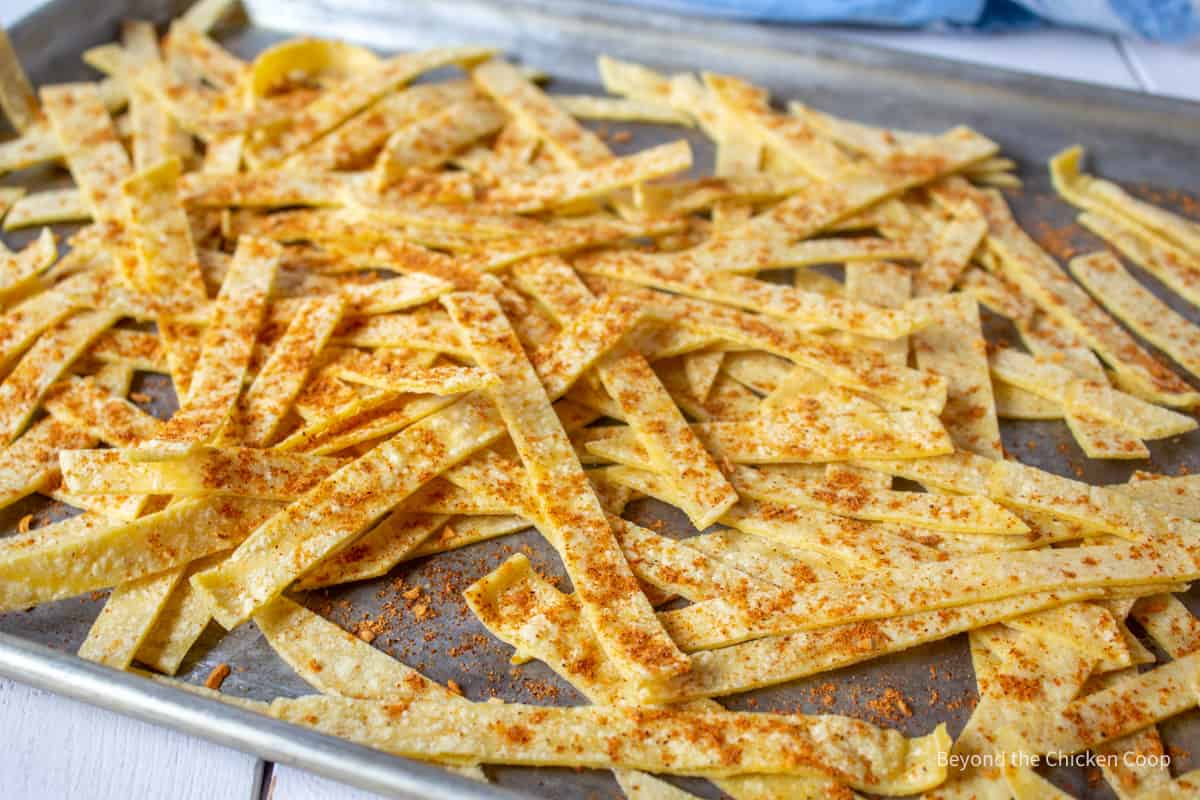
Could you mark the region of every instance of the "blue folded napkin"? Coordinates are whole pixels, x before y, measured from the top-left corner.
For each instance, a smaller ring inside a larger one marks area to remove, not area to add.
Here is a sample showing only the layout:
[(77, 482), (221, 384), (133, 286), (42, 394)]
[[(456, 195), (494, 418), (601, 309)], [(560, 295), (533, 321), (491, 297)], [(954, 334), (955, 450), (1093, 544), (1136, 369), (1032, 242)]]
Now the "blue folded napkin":
[(766, 22), (819, 23), (839, 22), (856, 24), (912, 27), (934, 25), (966, 26), (991, 30), (1019, 28), (1042, 24), (1054, 24), (1099, 30), (1165, 41), (1182, 41), (1200, 34), (1200, 0), (621, 0), (627, 3), (678, 12)]

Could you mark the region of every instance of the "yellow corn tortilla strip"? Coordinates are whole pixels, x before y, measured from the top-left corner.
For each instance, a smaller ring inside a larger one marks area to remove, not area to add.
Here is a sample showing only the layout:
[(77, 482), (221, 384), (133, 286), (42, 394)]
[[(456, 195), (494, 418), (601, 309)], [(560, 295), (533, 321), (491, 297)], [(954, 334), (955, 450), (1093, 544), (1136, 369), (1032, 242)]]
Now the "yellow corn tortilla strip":
[(629, 800), (693, 800), (697, 796), (687, 792), (665, 781), (635, 770), (615, 769), (613, 773), (625, 797)]
[(1194, 375), (1200, 375), (1200, 329), (1156, 297), (1130, 274), (1114, 257), (1104, 251), (1070, 260), (1069, 267), (1072, 273), (1102, 304), (1140, 336), (1157, 347)]
[(136, 653), (135, 660), (166, 675), (174, 675), (192, 647), (206, 628), (211, 618), (208, 606), (202, 595), (193, 588), (188, 580), (191, 575), (215, 565), (227, 557), (230, 551), (226, 550), (193, 561), (184, 568), (182, 577), (162, 607)]
[(180, 409), (163, 427), (156, 439), (142, 446), (151, 450), (177, 451), (207, 442), (215, 437), (232, 412), (241, 388), (281, 253), (279, 246), (266, 240), (241, 237), (227, 276), (214, 305), (185, 401)]
[(912, 344), (918, 366), (940, 375), (947, 380), (947, 403), (940, 417), (957, 448), (966, 450), (991, 458), (1002, 458), (1003, 452), (987, 356), (987, 344), (984, 338), (977, 303), (973, 297), (958, 293), (930, 306), (934, 319), (934, 324), (912, 336)]
[(487, 390), (497, 406), (529, 474), (532, 491), (545, 526), (543, 532), (560, 553), (588, 617), (608, 652), (631, 679), (641, 684), (686, 671), (689, 662), (667, 639), (626, 563), (597, 498), (538, 379), (497, 302), (488, 295), (459, 293), (442, 298), (478, 364), (498, 375), (502, 383)]
[(1120, 427), (1115, 426), (1098, 416), (1089, 413), (1088, 409), (1075, 406), (1068, 410), (1064, 405), (1064, 413), (1067, 426), (1078, 445), (1088, 458), (1138, 460), (1149, 458), (1150, 453), (1144, 442)]
[(131, 447), (153, 438), (160, 430), (163, 423), (125, 399), (106, 390), (91, 378), (73, 378), (47, 390), (43, 405), (52, 415), (67, 422), (114, 447)]
[[(935, 765), (950, 747), (949, 737), (942, 726), (926, 737), (913, 740), (850, 718), (833, 716), (805, 717), (750, 712), (654, 710), (653, 714), (631, 706), (586, 706), (570, 708), (481, 703), (462, 704), (417, 700), (406, 705), (324, 696), (275, 700), (271, 715), (400, 755), (443, 761), (634, 768), (647, 771), (719, 777), (747, 773), (779, 773), (835, 777), (853, 786), (874, 791), (913, 793), (943, 782), (947, 768)], [(701, 730), (735, 731), (717, 744)], [(666, 742), (688, 743), (666, 754), (661, 748)]]
[(676, 218), (652, 219), (645, 222), (629, 222), (592, 215), (558, 222), (552, 226), (533, 229), (518, 236), (480, 242), (463, 255), (463, 263), (473, 269), (488, 272), (494, 272), (527, 259), (565, 253), (628, 240), (674, 232), (680, 228), (681, 222)]
[[(158, 104), (154, 95), (136, 81), (130, 81), (127, 86), (129, 93), (129, 117), (132, 130), (132, 146), (134, 170), (142, 172), (172, 156), (190, 156), (191, 140), (176, 125), (162, 105)], [(135, 70), (147, 65), (161, 62), (158, 40), (153, 24), (138, 20), (127, 20), (122, 22), (121, 39), (124, 51), (123, 61)]]
[(159, 337), (152, 333), (129, 329), (111, 328), (96, 338), (88, 352), (88, 356), (104, 364), (120, 365), (136, 370), (161, 373), (167, 373), (166, 358)]
[(636, 297), (645, 299), (653, 315), (661, 314), (694, 330), (787, 358), (820, 374), (832, 383), (883, 398), (907, 408), (917, 408), (940, 413), (945, 404), (946, 382), (937, 375), (892, 364), (877, 352), (862, 349), (853, 350), (840, 346), (828, 338), (801, 332), (778, 321), (677, 296), (670, 296), (657, 292), (628, 292)]
[(65, 486), (71, 491), (83, 494), (156, 494), (184, 496), (218, 494), (279, 500), (295, 500), (346, 463), (346, 459), (308, 456), (294, 453), (243, 448), (205, 448), (193, 452), (182, 458), (163, 461), (131, 461), (119, 450), (65, 450), (60, 454)]
[(24, 132), (33, 128), (43, 119), (37, 97), (7, 34), (0, 31), (0, 109), (18, 132)]
[(628, 98), (620, 98), (586, 95), (554, 95), (553, 100), (569, 114), (580, 119), (637, 122), (656, 124), (681, 125), (691, 127), (694, 123), (689, 116), (665, 104), (649, 102)]
[(173, 68), (193, 72), (195, 77), (209, 82), (219, 88), (227, 90), (235, 88), (247, 75), (249, 65), (222, 47), (206, 34), (208, 26), (198, 25), (184, 16), (172, 22), (163, 43), (164, 54)]
[(709, 395), (720, 373), (721, 365), (726, 354), (722, 351), (700, 351), (683, 356), (683, 366), (688, 385), (692, 395), (699, 401), (704, 401)]
[(1200, 519), (1200, 476), (1189, 475), (1169, 477), (1138, 472), (1128, 483), (1108, 485), (1110, 488), (1132, 497), (1139, 502), (1163, 513), (1190, 519)]
[(6, 442), (11, 442), (28, 423), (43, 395), (79, 355), (86, 351), (92, 340), (115, 322), (119, 315), (114, 312), (82, 312), (59, 323), (44, 333), (24, 355), (0, 385), (0, 433)]
[(471, 76), (474, 82), (521, 125), (537, 133), (554, 157), (564, 165), (576, 169), (593, 166), (609, 160), (612, 156), (607, 146), (596, 135), (579, 124), (551, 98), (524, 77), (517, 68), (499, 59), (493, 59), (473, 69)]
[(751, 350), (752, 351), (728, 352), (722, 364), (723, 372), (760, 395), (769, 395), (777, 390), (791, 375), (795, 368), (789, 360), (766, 352)]
[[(669, 477), (685, 501), (680, 506), (699, 530), (708, 527), (736, 501), (736, 494), (721, 473), (712, 457), (692, 432), (682, 414), (644, 357), (632, 349), (615, 351), (598, 363), (597, 372), (605, 388), (612, 396), (656, 466)], [(514, 271), (519, 283), (548, 308), (558, 321), (565, 323), (593, 303), (591, 294), (568, 266), (553, 258), (520, 266)]]
[(492, 51), (482, 48), (462, 47), (434, 49), (399, 55), (378, 63), (375, 67), (355, 77), (354, 81), (342, 91), (324, 92), (319, 98), (291, 117), (285, 127), (276, 134), (251, 141), (248, 156), (252, 162), (265, 168), (310, 145), (357, 112), (371, 105), (388, 93), (414, 79), (423, 73), (454, 64), (469, 65), (488, 58)]
[(960, 494), (987, 494), (989, 473), (993, 460), (968, 452), (959, 451), (949, 455), (918, 459), (857, 459), (850, 462), (854, 465), (914, 481), (932, 489)]
[(1156, 511), (1109, 487), (1093, 486), (1014, 462), (994, 462), (988, 477), (988, 495), (1004, 504), (1047, 513), (1070, 520), (1076, 520), (1089, 526), (1135, 541), (1153, 539), (1169, 532), (1168, 521)]
[(53, 483), (59, 475), (59, 450), (92, 447), (96, 442), (94, 437), (70, 424), (48, 416), (34, 423), (15, 441), (0, 450), (0, 507), (6, 507), (35, 492), (41, 491)]
[(726, 599), (706, 601), (658, 616), (680, 647), (690, 651), (722, 647), (757, 638), (867, 620), (888, 618), (941, 608), (950, 608), (1036, 592), (1155, 583), (1191, 573), (1196, 567), (1193, 557), (1177, 538), (1169, 544), (1155, 545), (1144, 551), (1136, 544), (1050, 550), (992, 552), (929, 563), (873, 570), (862, 577), (802, 585), (792, 589), (748, 595), (735, 604)]
[(991, 192), (975, 192), (970, 195), (980, 206), (990, 225), (986, 245), (999, 256), (1003, 273), (1051, 316), (1079, 337), (1113, 368), (1124, 387), (1148, 399), (1168, 405), (1193, 405), (1200, 396), (1168, 368), (1147, 352), (1080, 287), (1072, 281), (1053, 259), (1016, 224), (1002, 197)]
[(0, 252), (0, 300), (8, 304), (37, 288), (42, 274), (54, 264), (58, 257), (56, 236), (48, 229), (44, 229), (37, 239), (18, 253)]
[(345, 304), (340, 296), (304, 300), (248, 389), (239, 398), (229, 427), (236, 439), (252, 447), (268, 446), (274, 443), (284, 419), (308, 377), (311, 369), (341, 320)]
[(972, 295), (984, 306), (993, 312), (1010, 319), (1018, 320), (1032, 316), (1036, 310), (1033, 302), (1004, 281), (997, 275), (975, 266), (966, 268), (960, 281), (960, 287), (963, 292)]
[(342, 350), (323, 370), (346, 381), (398, 392), (444, 395), (458, 394), (485, 388), (496, 382), (496, 378), (486, 371), (475, 367), (437, 366), (422, 368), (413, 363), (412, 359), (392, 351), (378, 350), (371, 354), (356, 350)]
[(1042, 313), (1036, 313), (1029, 318), (1017, 320), (1015, 324), (1022, 341), (1034, 355), (1063, 367), (1087, 380), (1105, 384), (1110, 382), (1108, 374), (1098, 358), (1079, 338), (1051, 317)]
[(606, 55), (599, 55), (597, 59), (597, 69), (605, 90), (613, 94), (620, 95), (643, 102), (652, 103), (670, 104), (671, 89), (669, 80), (661, 74), (638, 63), (622, 61)]
[(472, 97), (443, 108), (435, 113), (397, 129), (387, 140), (383, 146), (375, 165), (375, 187), (380, 192), (408, 173), (435, 169), (448, 161), (457, 153), (478, 140), (498, 131), (505, 122), (505, 116), (494, 104), (484, 98)]
[(555, 173), (528, 181), (507, 182), (487, 194), (484, 201), (501, 209), (522, 213), (532, 213), (606, 195), (623, 188), (691, 169), (692, 155), (688, 142), (681, 140), (671, 143), (652, 147), (635, 154), (611, 159), (595, 166), (568, 172)]
[(515, 509), (504, 503), (496, 502), (494, 498), (480, 496), (442, 477), (431, 481), (407, 499), (400, 509), (415, 513), (428, 513), (448, 515), (499, 515), (513, 513)]
[[(892, 309), (903, 309), (911, 295), (912, 277), (908, 270), (887, 262), (867, 261), (863, 262), (846, 263), (844, 269), (844, 296), (847, 300)], [(901, 366), (908, 364), (909, 341), (907, 337), (897, 337), (890, 339), (861, 339), (862, 345), (883, 352), (891, 362)]]
[(1170, 594), (1162, 594), (1139, 599), (1133, 607), (1132, 615), (1157, 644), (1173, 658), (1179, 658), (1197, 652), (1200, 648), (1200, 623), (1187, 607), (1176, 597)]
[(206, 300), (207, 296), (187, 217), (176, 190), (181, 170), (179, 159), (168, 159), (143, 170), (127, 179), (121, 187), (128, 209), (131, 235), (140, 260), (139, 287), (145, 291), (184, 299), (193, 298), (199, 302)]
[(917, 297), (948, 292), (956, 285), (974, 253), (979, 247), (988, 229), (988, 225), (976, 205), (968, 200), (956, 207), (953, 219), (945, 225), (932, 250), (914, 276), (914, 287)]
[(736, 467), (731, 478), (740, 495), (785, 504), (792, 504), (858, 519), (904, 523), (931, 529), (969, 533), (1020, 534), (1028, 532), (1029, 527), (1017, 517), (986, 498), (970, 495), (960, 496), (871, 488), (851, 481), (824, 478), (816, 481), (799, 480), (776, 468)]
[(380, 315), (363, 318), (353, 318), (345, 320), (334, 333), (333, 341), (338, 344), (369, 348), (385, 347), (400, 347), (445, 353), (453, 356), (469, 358), (469, 353), (461, 342), (455, 328), (443, 312), (419, 309), (413, 313)]
[(547, 396), (553, 401), (564, 395), (584, 373), (599, 361), (606, 364), (605, 355), (619, 347), (626, 334), (642, 320), (642, 309), (628, 298), (605, 296), (596, 300), (580, 314), (569, 321), (564, 319), (565, 326), (555, 338), (530, 354), (530, 360), (543, 383)]
[(1043, 638), (1050, 642), (1070, 647), (1092, 660), (1094, 672), (1100, 673), (1127, 668), (1133, 664), (1119, 620), (1107, 609), (1096, 603), (1072, 603), (1052, 609), (1011, 619), (1004, 623), (1010, 628)]
[(601, 253), (577, 260), (574, 265), (582, 272), (627, 281), (755, 311), (790, 322), (804, 329), (815, 330), (830, 328), (886, 339), (894, 339), (922, 326), (926, 321), (910, 310), (882, 309), (863, 303), (834, 298), (740, 275), (703, 271), (683, 264), (672, 254), (659, 255), (630, 252)]
[(323, 420), (309, 425), (279, 443), (276, 448), (283, 450), (299, 450), (315, 455), (328, 455), (391, 434), (452, 404), (458, 398), (454, 396), (440, 397), (420, 395), (410, 396), (401, 395), (395, 399), (365, 410), (361, 413), (355, 412), (333, 420)]
[(1077, 218), (1080, 224), (1115, 248), (1128, 259), (1149, 272), (1181, 296), (1194, 304), (1200, 303), (1200, 269), (1194, 265), (1194, 257), (1184, 250), (1156, 237), (1125, 219), (1084, 212)]
[(1160, 240), (1183, 249), (1195, 257), (1200, 255), (1200, 224), (1133, 197), (1115, 183), (1080, 173), (1080, 165), (1084, 152), (1082, 147), (1074, 146), (1056, 155), (1050, 162), (1050, 171), (1055, 188), (1063, 198), (1085, 210), (1108, 217), (1127, 220)]
[(417, 549), (440, 531), (448, 529), (450, 517), (446, 515), (409, 512), (401, 509), (392, 512), (349, 546), (325, 559), (296, 583), (297, 588), (306, 590), (378, 577), (388, 573), (397, 563), (417, 556)]
[[(731, 174), (725, 177), (712, 177), (655, 182), (634, 187), (633, 194), (636, 205), (647, 215), (656, 216), (693, 213), (712, 208), (723, 213), (732, 208), (746, 208), (745, 217), (751, 215), (747, 204), (768, 201), (780, 198), (807, 185), (807, 179), (790, 176), (779, 176), (751, 172)], [(880, 240), (861, 239), (867, 247), (873, 246), (897, 248), (901, 245)]]
[[(0, 220), (2, 220), (16, 202), (26, 195), (27, 191), (24, 187), (15, 186), (17, 187), (0, 187)], [(3, 248), (0, 248), (0, 253), (10, 252), (6, 244)], [(0, 145), (0, 150), (2, 150), (2, 145)]]
[(161, 573), (149, 575), (124, 583), (114, 589), (77, 652), (80, 657), (121, 670), (127, 669), (186, 568), (182, 566), (169, 569)]
[(51, 189), (27, 194), (13, 204), (4, 219), (4, 230), (8, 231), (41, 225), (87, 222), (93, 217), (92, 209), (87, 205), (85, 197), (76, 187), (60, 189)]
[(230, 547), (279, 508), (274, 502), (233, 498), (199, 498), (180, 501), (162, 511), (129, 522), (115, 521), (88, 514), (36, 530), (37, 542), (27, 547), (14, 546), (0, 555), (0, 608), (12, 610), (110, 587), (165, 570)]
[[(493, 409), (479, 397), (470, 395), (451, 406), (419, 422), (334, 473), (275, 516), (254, 530), (225, 563), (191, 578), (194, 585), (212, 597), (214, 618), (228, 629), (239, 624), (325, 558), (352, 543), (356, 535), (430, 479), (502, 434)], [(284, 562), (274, 555), (283, 550), (293, 554)]]
[(157, 322), (158, 332), (164, 349), (170, 377), (180, 403), (186, 402), (192, 379), (200, 356), (204, 331), (204, 327), (188, 321), (164, 317)]
[(365, 183), (359, 175), (350, 173), (298, 173), (289, 169), (282, 169), (249, 173), (191, 172), (181, 177), (179, 184), (180, 198), (190, 207), (224, 208), (233, 206), (253, 208), (265, 208), (302, 205), (321, 206), (340, 206), (348, 203), (349, 195)]
[(27, 133), (0, 143), (0, 174), (17, 171), (53, 161), (60, 157), (61, 149), (56, 138), (47, 124), (43, 122), (33, 128)]
[(474, 90), (466, 80), (445, 83), (417, 85), (390, 94), (333, 130), (310, 146), (290, 157), (286, 163), (315, 171), (346, 169), (364, 165), (379, 149), (393, 131), (403, 128), (448, 106), (455, 106), (471, 97)]

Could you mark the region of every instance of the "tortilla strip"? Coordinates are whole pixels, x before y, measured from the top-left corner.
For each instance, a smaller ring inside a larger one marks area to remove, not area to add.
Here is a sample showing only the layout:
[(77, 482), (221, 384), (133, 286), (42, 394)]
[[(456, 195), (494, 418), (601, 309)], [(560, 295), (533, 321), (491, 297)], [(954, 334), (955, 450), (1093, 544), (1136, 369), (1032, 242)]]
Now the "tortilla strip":
[(534, 371), (495, 299), (487, 295), (458, 293), (442, 299), (478, 363), (498, 375), (502, 383), (487, 390), (500, 411), (529, 474), (532, 491), (545, 524), (543, 532), (560, 553), (590, 621), (607, 650), (630, 678), (641, 684), (686, 671), (689, 662), (666, 638), (622, 555), (604, 513)]
[(452, 404), (458, 398), (451, 396), (402, 395), (377, 406), (337, 415), (333, 418), (317, 421), (290, 435), (276, 446), (281, 450), (298, 450), (314, 455), (325, 455), (339, 452), (368, 441), (392, 434)]
[[(325, 559), (295, 583), (297, 588), (306, 590), (379, 577), (387, 573), (397, 564), (407, 559), (417, 557), (418, 547), (434, 538), (438, 531), (448, 531), (450, 516), (440, 514), (414, 513), (403, 509), (402, 505), (357, 539), (349, 546)], [(527, 523), (522, 521), (519, 527), (526, 527)]]
[(212, 440), (230, 416), (240, 391), (281, 254), (280, 246), (267, 240), (241, 237), (228, 273), (213, 308), (210, 323), (205, 331), (200, 353), (183, 406), (163, 427), (156, 439), (142, 446), (149, 451), (179, 452)]
[(345, 304), (340, 296), (304, 300), (281, 337), (272, 348), (270, 354), (248, 389), (239, 398), (228, 429), (235, 439), (253, 447), (263, 447), (273, 444), (284, 418), (308, 378), (311, 369), (341, 319)]
[(917, 365), (947, 379), (947, 404), (940, 417), (956, 447), (991, 458), (1002, 458), (1003, 452), (987, 358), (987, 344), (984, 338), (977, 303), (973, 297), (959, 293), (931, 306), (935, 324), (914, 335), (912, 341)]
[(471, 79), (512, 117), (525, 127), (537, 133), (545, 145), (559, 162), (571, 168), (580, 169), (603, 163), (612, 157), (608, 147), (593, 133), (579, 124), (551, 98), (524, 77), (517, 68), (500, 59), (493, 59), (473, 69)]
[(130, 522), (114, 521), (90, 514), (35, 530), (35, 542), (23, 548), (17, 541), (0, 555), (0, 609), (12, 610), (110, 587), (166, 570), (229, 547), (279, 508), (274, 502), (236, 498), (198, 498), (181, 501), (161, 511)]
[(371, 354), (355, 350), (343, 350), (322, 370), (349, 382), (397, 392), (443, 395), (459, 394), (489, 387), (496, 382), (496, 378), (486, 371), (475, 367), (441, 366), (420, 368), (406, 354), (385, 350), (378, 350)]
[(179, 565), (161, 573), (149, 575), (126, 582), (115, 588), (89, 630), (87, 637), (77, 652), (80, 657), (121, 670), (127, 669), (186, 568)]
[(136, 652), (135, 660), (166, 675), (174, 675), (177, 671), (193, 645), (204, 631), (211, 618), (207, 602), (190, 584), (189, 579), (191, 575), (210, 567), (226, 558), (230, 551), (226, 550), (193, 561), (183, 568), (183, 575), (163, 605)]
[[(490, 406), (472, 394), (414, 425), (338, 470), (251, 533), (224, 564), (192, 577), (193, 585), (212, 596), (214, 618), (227, 629), (235, 627), (326, 558), (346, 546), (369, 525), (433, 477), (495, 439), (503, 432)], [(294, 554), (284, 562), (274, 556), (283, 548)]]
[(1184, 250), (1158, 238), (1126, 219), (1084, 212), (1078, 218), (1079, 224), (1106, 241), (1128, 259), (1149, 272), (1182, 297), (1194, 304), (1200, 303), (1200, 268), (1194, 267), (1194, 257)]
[(1183, 406), (1196, 404), (1200, 396), (1168, 368), (1147, 352), (1080, 287), (1067, 276), (1054, 260), (1015, 223), (1002, 197), (992, 192), (974, 192), (970, 196), (979, 203), (989, 223), (987, 246), (999, 256), (1004, 274), (1037, 302), (1045, 311), (1078, 336), (1114, 369), (1124, 388), (1148, 399), (1168, 405)]
[(1194, 556), (1178, 537), (1150, 544), (1136, 543), (1097, 547), (987, 553), (946, 561), (871, 571), (862, 578), (805, 585), (791, 590), (747, 596), (736, 606), (728, 600), (708, 601), (659, 615), (677, 644), (688, 650), (711, 649), (766, 636), (864, 620), (877, 619), (989, 601), (1020, 594), (1081, 588), (1129, 586), (1188, 578), (1197, 568)]
[(61, 449), (85, 448), (95, 445), (95, 439), (89, 434), (68, 423), (50, 417), (34, 422), (19, 438), (0, 451), (0, 508), (6, 507), (31, 494), (42, 490), (56, 480), (59, 474), (58, 454)]
[(41, 275), (54, 264), (58, 257), (56, 236), (48, 229), (44, 229), (38, 238), (18, 253), (10, 253), (6, 250), (0, 251), (0, 302), (10, 303), (37, 288)]
[(59, 323), (42, 335), (24, 355), (0, 385), (0, 434), (5, 442), (11, 442), (28, 423), (44, 394), (78, 356), (84, 352), (99, 333), (114, 323), (119, 316), (116, 312), (82, 312)]
[(1200, 651), (1200, 623), (1187, 607), (1176, 597), (1170, 594), (1163, 594), (1140, 599), (1134, 605), (1132, 615), (1157, 644), (1173, 658), (1180, 658)]
[[(481, 496), (452, 482), (446, 477), (440, 477), (428, 483), (420, 490), (409, 497), (398, 509), (414, 513), (425, 513), (449, 515), (500, 515), (514, 513), (514, 508), (505, 503), (497, 502), (492, 496)], [(447, 475), (465, 466), (460, 465), (450, 471)], [(470, 459), (466, 464), (470, 464), (476, 459)]]
[(633, 155), (613, 158), (597, 165), (573, 171), (554, 173), (527, 181), (510, 181), (487, 193), (484, 201), (502, 210), (520, 213), (533, 213), (607, 195), (620, 189), (690, 169), (692, 165), (692, 154), (687, 141), (680, 141), (649, 148)]
[(382, 191), (407, 173), (436, 169), (470, 144), (499, 130), (505, 121), (505, 116), (492, 102), (480, 97), (474, 96), (448, 105), (433, 113), (396, 129), (383, 146), (375, 165), (375, 186), (378, 191)]
[(968, 200), (955, 206), (954, 216), (944, 227), (932, 251), (922, 264), (915, 276), (915, 292), (918, 297), (948, 292), (956, 285), (974, 253), (979, 247), (988, 230), (988, 224), (974, 203)]
[(960, 496), (871, 488), (847, 478), (810, 481), (794, 478), (786, 469), (737, 467), (733, 472), (733, 482), (740, 495), (782, 504), (792, 504), (858, 519), (912, 524), (929, 529), (972, 533), (1019, 534), (1028, 532), (1029, 527), (1017, 517), (991, 501), (979, 496)]
[(36, 95), (7, 34), (0, 31), (0, 109), (18, 132), (26, 132), (35, 127), (42, 118)]
[(92, 219), (93, 214), (84, 197), (76, 187), (60, 189), (51, 189), (27, 194), (14, 202), (4, 220), (4, 230), (14, 230), (39, 225), (88, 222)]
[(366, 318), (352, 318), (344, 321), (334, 333), (333, 341), (338, 344), (370, 348), (400, 347), (445, 353), (453, 356), (469, 358), (469, 353), (461, 342), (456, 330), (443, 312), (420, 309), (413, 313), (380, 315)]
[(580, 119), (638, 122), (656, 124), (669, 124), (687, 126), (694, 125), (690, 117), (664, 104), (647, 102), (633, 99), (586, 95), (555, 95), (552, 99), (569, 114)]
[[(688, 426), (682, 414), (643, 356), (631, 349), (621, 349), (607, 356), (597, 365), (597, 373), (657, 468), (668, 476), (681, 495), (680, 507), (699, 530), (708, 527), (736, 501), (736, 495), (711, 456)], [(593, 303), (592, 296), (569, 267), (559, 260), (548, 259), (518, 267), (515, 272), (518, 282), (549, 309), (559, 322), (567, 322)]]
[(700, 351), (683, 356), (683, 366), (689, 389), (694, 397), (700, 401), (704, 401), (709, 395), (720, 374), (721, 365), (724, 359), (725, 352), (719, 351)]
[(577, 316), (570, 320), (560, 317), (566, 325), (555, 338), (530, 354), (530, 360), (543, 383), (547, 396), (553, 401), (560, 397), (589, 369), (598, 362), (608, 363), (607, 354), (619, 348), (622, 340), (642, 319), (642, 310), (631, 300), (620, 297), (604, 296), (594, 301)]
[(73, 378), (49, 389), (43, 404), (50, 414), (84, 431), (113, 447), (132, 447), (151, 439), (160, 431), (163, 423), (125, 399), (106, 390), (91, 378)]
[[(941, 725), (932, 735), (910, 740), (900, 734), (845, 717), (829, 716), (807, 717), (750, 712), (653, 710), (630, 706), (563, 707), (481, 703), (448, 705), (440, 700), (416, 700), (406, 705), (324, 696), (276, 700), (270, 709), (274, 716), (396, 754), (441, 761), (636, 768), (647, 771), (719, 777), (747, 773), (778, 773), (837, 777), (855, 787), (890, 793), (911, 793), (935, 786), (945, 779), (945, 767), (935, 767), (937, 756), (949, 749), (949, 738)], [(712, 730), (734, 731), (713, 742)], [(669, 742), (687, 743), (663, 752)]]
[[(129, 116), (132, 133), (133, 169), (140, 173), (171, 157), (188, 157), (193, 153), (191, 136), (178, 127), (164, 106), (160, 105), (152, 93), (136, 81), (128, 81), (125, 86), (129, 92)], [(121, 27), (121, 39), (123, 47), (123, 61), (132, 70), (162, 63), (157, 34), (152, 23), (141, 20), (124, 20)]]
[(1069, 267), (1071, 272), (1102, 304), (1140, 336), (1157, 347), (1194, 375), (1200, 376), (1200, 329), (1156, 297), (1139, 282), (1110, 254), (1102, 252), (1070, 260)]
[(314, 457), (291, 453), (244, 448), (204, 448), (193, 452), (183, 458), (160, 461), (131, 461), (118, 450), (64, 450), (60, 456), (65, 484), (69, 490), (83, 494), (156, 494), (182, 496), (218, 494), (288, 501), (298, 498), (346, 463), (346, 459)]
[(105, 364), (126, 366), (132, 369), (149, 372), (166, 373), (167, 369), (165, 355), (159, 337), (152, 333), (130, 329), (112, 328), (101, 334), (93, 343), (87, 355), (95, 360)]
[[(844, 289), (833, 296), (844, 295), (846, 300), (892, 309), (903, 309), (911, 297), (912, 277), (909, 270), (887, 262), (865, 261), (844, 264)], [(908, 364), (909, 337), (899, 337), (888, 339), (860, 338), (862, 345), (883, 352), (891, 363), (904, 367)]]
[(1200, 476), (1191, 475), (1170, 477), (1137, 472), (1128, 483), (1109, 485), (1109, 488), (1127, 495), (1141, 503), (1164, 513), (1190, 519), (1200, 519)]
[(191, 227), (176, 189), (182, 167), (178, 159), (169, 159), (143, 170), (127, 179), (121, 187), (128, 209), (131, 236), (140, 260), (138, 288), (147, 292), (202, 302), (208, 299), (191, 235)]
[(281, 132), (268, 138), (253, 138), (248, 158), (260, 167), (268, 167), (307, 147), (362, 109), (368, 107), (393, 90), (411, 81), (423, 73), (454, 64), (469, 65), (490, 57), (491, 50), (472, 47), (434, 49), (398, 55), (381, 62), (371, 70), (357, 77), (342, 91), (325, 92), (316, 100), (291, 117)]

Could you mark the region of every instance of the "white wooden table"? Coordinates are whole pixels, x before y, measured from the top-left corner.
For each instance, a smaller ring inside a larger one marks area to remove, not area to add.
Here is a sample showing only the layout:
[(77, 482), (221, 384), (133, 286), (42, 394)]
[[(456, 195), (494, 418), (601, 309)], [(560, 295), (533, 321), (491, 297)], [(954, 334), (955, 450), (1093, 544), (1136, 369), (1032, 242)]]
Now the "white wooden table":
[[(257, 800), (372, 800), (372, 795), (287, 766), (266, 764), (253, 757), (197, 739), (0, 679), (0, 784), (5, 800), (42, 800), (67, 796), (76, 800), (127, 800), (143, 798)], [(1200, 101), (1200, 45), (1173, 47), (1080, 32), (1043, 30), (1000, 36), (972, 36), (935, 33), (831, 28), (830, 33), (882, 46), (1000, 67), (1016, 66), (1025, 71)], [(7, 26), (43, 0), (1, 0), (0, 23)]]

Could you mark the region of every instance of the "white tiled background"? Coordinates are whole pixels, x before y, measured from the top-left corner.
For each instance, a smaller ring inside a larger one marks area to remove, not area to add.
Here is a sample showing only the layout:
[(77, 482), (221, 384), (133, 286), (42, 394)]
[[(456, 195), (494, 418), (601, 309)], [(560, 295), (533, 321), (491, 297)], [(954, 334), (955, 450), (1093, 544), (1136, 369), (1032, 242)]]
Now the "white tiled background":
[[(69, 797), (78, 800), (142, 800), (203, 798), (301, 800), (370, 800), (373, 796), (282, 765), (264, 771), (253, 757), (0, 679), (0, 789), (5, 800), (43, 800)], [(830, 28), (831, 34), (882, 46), (972, 62), (1200, 101), (1200, 45), (1168, 46), (1076, 31), (1042, 30), (995, 36)], [(0, 0), (0, 24), (9, 25), (43, 0)], [(265, 786), (260, 779), (265, 771), (270, 776)]]

